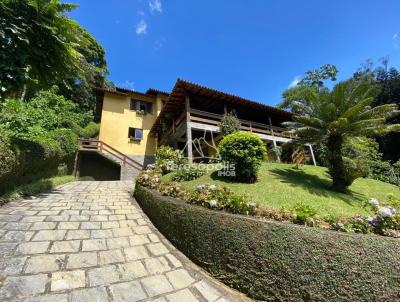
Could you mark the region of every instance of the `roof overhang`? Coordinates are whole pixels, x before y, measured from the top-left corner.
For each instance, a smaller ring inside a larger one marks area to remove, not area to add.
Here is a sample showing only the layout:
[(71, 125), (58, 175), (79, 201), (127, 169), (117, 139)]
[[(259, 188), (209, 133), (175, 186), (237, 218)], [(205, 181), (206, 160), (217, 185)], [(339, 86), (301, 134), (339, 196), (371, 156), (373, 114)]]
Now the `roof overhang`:
[(223, 92), (183, 80), (178, 79), (167, 101), (152, 127), (150, 133), (154, 135), (161, 130), (161, 124), (163, 119), (173, 116), (175, 113), (183, 111), (185, 107), (185, 97), (188, 95), (195, 95), (211, 99), (214, 101), (218, 101), (235, 106), (239, 105), (268, 113), (277, 115), (291, 120), (293, 113), (274, 107), (250, 100), (231, 94)]

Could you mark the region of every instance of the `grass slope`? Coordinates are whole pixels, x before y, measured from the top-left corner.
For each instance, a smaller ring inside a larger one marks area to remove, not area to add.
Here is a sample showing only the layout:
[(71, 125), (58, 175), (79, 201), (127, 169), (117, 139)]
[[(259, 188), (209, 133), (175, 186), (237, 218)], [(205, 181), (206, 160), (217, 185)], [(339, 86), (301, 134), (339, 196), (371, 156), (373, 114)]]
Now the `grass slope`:
[(35, 195), (41, 193), (48, 191), (60, 185), (76, 180), (75, 176), (69, 175), (62, 176), (57, 176), (50, 178), (44, 179), (40, 179), (27, 184), (21, 185), (17, 187), (11, 191), (4, 194), (0, 196), (0, 205), (7, 202), (18, 199), (22, 197)]
[[(228, 187), (237, 193), (243, 193), (247, 194), (262, 207), (280, 209), (283, 207), (289, 209), (293, 208), (297, 202), (302, 202), (316, 209), (321, 216), (328, 214), (338, 216), (345, 217), (357, 214), (364, 214), (367, 212), (363, 207), (363, 203), (373, 197), (379, 200), (386, 200), (387, 194), (391, 193), (400, 198), (400, 188), (393, 185), (370, 179), (357, 179), (350, 188), (349, 194), (344, 194), (331, 191), (329, 188), (331, 182), (326, 172), (326, 168), (310, 166), (303, 166), (299, 169), (295, 169), (294, 165), (278, 163), (263, 163), (260, 169), (259, 180), (253, 184), (246, 184), (234, 182), (218, 177), (216, 172), (210, 173), (190, 182), (181, 182), (182, 186), (188, 189), (193, 189), (199, 184), (211, 184), (222, 185)], [(170, 180), (171, 175), (166, 175), (164, 180)]]

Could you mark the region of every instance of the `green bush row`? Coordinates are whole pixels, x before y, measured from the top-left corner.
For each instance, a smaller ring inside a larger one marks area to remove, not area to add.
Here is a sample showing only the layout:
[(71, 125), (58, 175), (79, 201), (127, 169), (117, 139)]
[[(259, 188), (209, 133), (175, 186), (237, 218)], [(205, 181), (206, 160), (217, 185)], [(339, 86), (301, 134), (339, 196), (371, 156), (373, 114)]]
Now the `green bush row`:
[(72, 173), (74, 157), (77, 148), (77, 141), (78, 137), (71, 129), (57, 129), (50, 132), (45, 136), (25, 138), (17, 137), (10, 138), (6, 131), (0, 131), (0, 194), (12, 190), (15, 186), (42, 178), (47, 178), (58, 174), (59, 166), (66, 166), (63, 173)]
[(195, 262), (224, 283), (241, 291), (255, 299), (267, 301), (395, 301), (399, 300), (400, 254), (400, 240), (370, 235), (348, 234), (262, 220), (210, 210), (185, 203), (174, 198), (162, 196), (155, 191), (136, 185), (135, 198), (155, 225), (174, 245)]

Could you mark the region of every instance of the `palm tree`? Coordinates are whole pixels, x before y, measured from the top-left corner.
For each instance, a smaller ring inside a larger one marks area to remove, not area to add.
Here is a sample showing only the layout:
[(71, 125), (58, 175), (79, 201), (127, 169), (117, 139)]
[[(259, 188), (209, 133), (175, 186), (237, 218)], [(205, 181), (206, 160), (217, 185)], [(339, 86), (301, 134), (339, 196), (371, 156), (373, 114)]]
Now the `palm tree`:
[(349, 80), (338, 84), (330, 91), (317, 92), (311, 91), (305, 96), (305, 100), (302, 104), (302, 116), (298, 115), (294, 116), (293, 121), (285, 123), (291, 130), (290, 132), (297, 135), (297, 142), (302, 143), (322, 143), (328, 148), (328, 163), (329, 173), (332, 178), (333, 182), (332, 186), (334, 190), (341, 192), (347, 191), (347, 189), (358, 176), (348, 169), (342, 153), (343, 144), (345, 139), (358, 136), (369, 136), (382, 134), (393, 131), (400, 131), (400, 124), (386, 124), (387, 119), (392, 117), (400, 113), (396, 104), (387, 104), (371, 108), (376, 92), (376, 88), (367, 82), (357, 82), (353, 80)]

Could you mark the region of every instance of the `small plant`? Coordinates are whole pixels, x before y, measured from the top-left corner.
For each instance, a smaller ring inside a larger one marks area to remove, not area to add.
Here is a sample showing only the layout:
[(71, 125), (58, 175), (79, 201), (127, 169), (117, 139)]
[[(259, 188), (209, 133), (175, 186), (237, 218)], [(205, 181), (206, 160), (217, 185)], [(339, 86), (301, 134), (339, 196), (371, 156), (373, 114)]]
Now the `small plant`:
[(220, 130), (221, 132), (224, 136), (235, 132), (240, 131), (241, 124), (238, 118), (233, 113), (229, 113), (225, 115), (221, 121), (220, 126), (219, 124)]
[(185, 160), (183, 154), (181, 150), (175, 150), (168, 146), (162, 146), (157, 149), (157, 150), (155, 154), (155, 163), (161, 170), (162, 174), (166, 174), (176, 169), (176, 167), (185, 163)]
[(223, 138), (219, 145), (219, 153), (223, 161), (231, 165), (233, 164), (235, 169), (235, 178), (240, 181), (252, 183), (256, 181), (259, 168), (266, 152), (266, 148), (264, 144), (258, 136), (250, 133), (235, 132), (235, 133), (230, 134)]
[(195, 165), (190, 166), (190, 167), (177, 170), (175, 174), (172, 178), (172, 180), (177, 181), (190, 181), (198, 178), (205, 174), (205, 170), (201, 169)]
[(207, 207), (212, 209), (221, 210), (225, 210), (229, 212), (234, 213), (249, 215), (254, 215), (258, 206), (255, 202), (251, 202), (246, 195), (239, 195), (234, 193), (226, 187), (219, 187), (212, 185), (205, 184), (203, 185), (198, 185), (194, 191), (188, 192), (185, 196), (186, 200), (191, 203)]
[(163, 195), (178, 198), (183, 198), (186, 192), (186, 190), (180, 187), (178, 183), (174, 182), (172, 183), (160, 183), (159, 187), (158, 185), (158, 191)]
[(158, 172), (157, 170), (146, 170), (138, 175), (136, 179), (136, 182), (141, 185), (149, 188), (155, 189), (160, 185), (161, 181), (161, 176)]
[(296, 223), (304, 225), (314, 226), (316, 223), (315, 215), (316, 217), (317, 212), (315, 209), (308, 205), (306, 205), (302, 203), (298, 203), (294, 208), (295, 215), (294, 220), (293, 222)]

